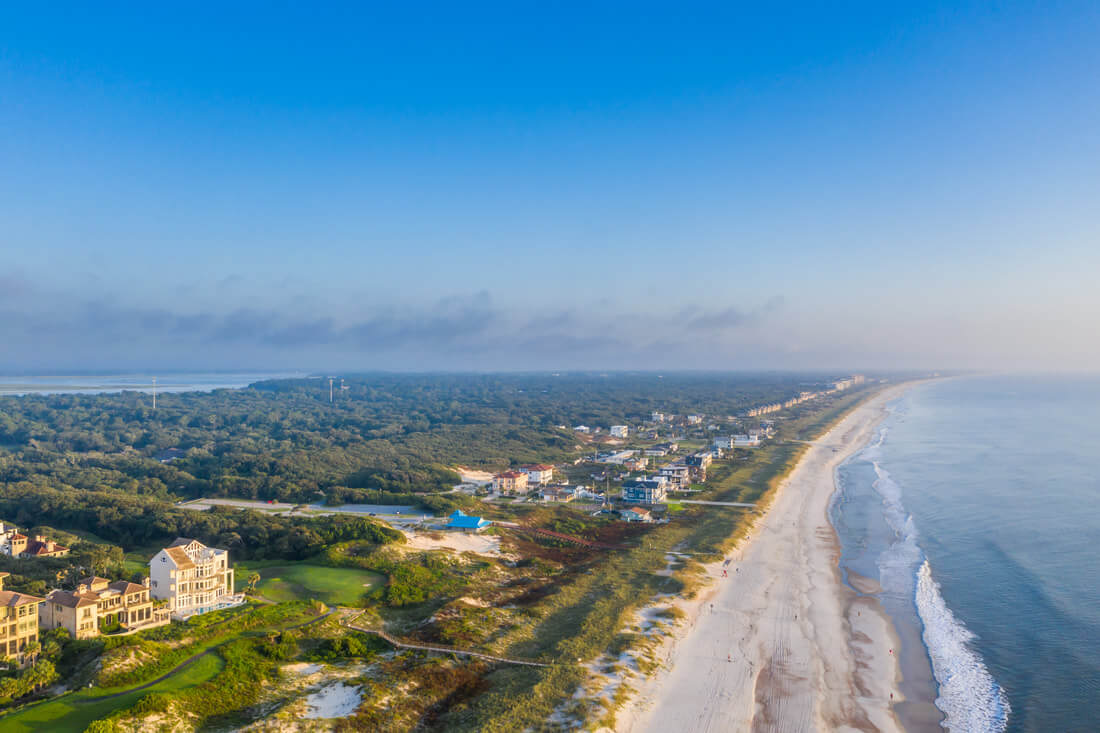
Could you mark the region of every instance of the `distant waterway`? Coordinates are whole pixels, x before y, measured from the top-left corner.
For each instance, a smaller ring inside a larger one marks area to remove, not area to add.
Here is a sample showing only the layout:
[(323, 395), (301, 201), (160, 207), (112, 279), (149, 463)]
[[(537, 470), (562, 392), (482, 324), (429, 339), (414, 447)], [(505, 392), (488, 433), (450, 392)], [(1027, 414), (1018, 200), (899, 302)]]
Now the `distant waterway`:
[(259, 381), (284, 378), (301, 378), (308, 375), (303, 372), (192, 372), (158, 373), (151, 372), (81, 375), (77, 374), (61, 375), (0, 375), (0, 396), (15, 396), (35, 394), (94, 394), (117, 393), (125, 391), (149, 392), (153, 391), (153, 379), (156, 378), (156, 392), (161, 393), (174, 393), (242, 388)]

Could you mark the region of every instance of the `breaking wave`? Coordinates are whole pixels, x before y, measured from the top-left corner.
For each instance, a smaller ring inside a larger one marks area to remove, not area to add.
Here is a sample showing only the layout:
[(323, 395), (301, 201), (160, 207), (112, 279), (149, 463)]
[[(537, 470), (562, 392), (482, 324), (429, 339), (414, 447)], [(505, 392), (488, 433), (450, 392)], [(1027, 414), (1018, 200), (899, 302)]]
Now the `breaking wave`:
[(902, 503), (903, 489), (878, 462), (888, 431), (884, 425), (874, 439), (860, 454), (860, 458), (870, 463), (876, 473), (873, 488), (882, 500), (882, 514), (894, 533), (894, 541), (878, 556), (880, 582), (884, 591), (914, 599), (918, 616), (923, 627), (922, 637), (929, 654), (939, 690), (935, 704), (946, 716), (943, 726), (953, 733), (999, 733), (1006, 729), (1010, 708), (1005, 692), (993, 678), (980, 657), (970, 646), (974, 636), (948, 607), (931, 573), (931, 569), (918, 542), (919, 535), (913, 519)]
[(916, 599), (917, 608), (924, 627), (923, 638), (931, 659), (935, 676), (939, 685), (939, 695), (934, 704), (947, 715), (944, 726), (954, 733), (1000, 732), (1006, 730), (1010, 707), (1004, 691), (995, 681), (976, 652), (968, 645), (975, 637), (954, 615), (941, 595), (939, 586), (933, 579), (928, 561), (923, 561), (918, 572)]

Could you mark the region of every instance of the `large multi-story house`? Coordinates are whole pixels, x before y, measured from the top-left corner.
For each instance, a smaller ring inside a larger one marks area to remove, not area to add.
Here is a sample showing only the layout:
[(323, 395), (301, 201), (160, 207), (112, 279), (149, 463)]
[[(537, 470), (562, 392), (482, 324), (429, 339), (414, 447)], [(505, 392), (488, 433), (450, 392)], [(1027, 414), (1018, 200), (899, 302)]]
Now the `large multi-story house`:
[(28, 646), (37, 642), (39, 637), (39, 606), (45, 599), (18, 592), (3, 590), (3, 580), (10, 575), (6, 572), (0, 572), (0, 659), (15, 659), (20, 666), (28, 661), (25, 655)]
[(57, 544), (41, 535), (37, 535), (32, 539), (19, 532), (15, 526), (0, 522), (0, 553), (14, 557), (24, 558), (51, 557), (61, 557), (69, 554), (69, 548)]
[(713, 454), (708, 451), (703, 451), (684, 457), (684, 463), (690, 468), (690, 476), (691, 480), (699, 482), (706, 482), (707, 469), (711, 464), (713, 460)]
[(552, 465), (545, 464), (523, 465), (520, 470), (528, 476), (528, 486), (540, 486), (548, 484), (552, 482), (554, 469)]
[(68, 547), (62, 546), (51, 540), (41, 535), (37, 535), (27, 543), (18, 556), (22, 558), (61, 557), (68, 555), (70, 551)]
[(111, 582), (101, 577), (91, 577), (78, 580), (75, 591), (53, 590), (47, 595), (40, 619), (43, 629), (64, 628), (76, 639), (88, 639), (99, 635), (101, 625), (110, 624), (116, 620), (125, 632), (169, 624), (169, 612), (167, 608), (155, 606), (150, 596), (149, 579), (142, 585), (124, 581)]
[(686, 465), (682, 463), (671, 463), (661, 467), (658, 474), (666, 479), (669, 490), (677, 490), (689, 487), (691, 482), (691, 469)]
[(493, 491), (498, 494), (510, 494), (523, 493), (527, 491), (529, 478), (527, 473), (519, 471), (507, 471), (502, 473), (495, 475), (492, 483)]
[(667, 495), (667, 480), (662, 476), (629, 479), (623, 482), (622, 498), (625, 503), (632, 503), (656, 504), (664, 501)]
[(150, 561), (151, 594), (153, 598), (168, 601), (167, 606), (172, 618), (182, 620), (195, 615), (243, 603), (243, 595), (234, 593), (234, 572), (229, 566), (228, 553), (225, 549), (210, 548), (194, 539), (178, 538), (170, 546), (159, 551)]
[(627, 438), (629, 434), (629, 426), (625, 425), (614, 425), (610, 427), (610, 436), (617, 438)]

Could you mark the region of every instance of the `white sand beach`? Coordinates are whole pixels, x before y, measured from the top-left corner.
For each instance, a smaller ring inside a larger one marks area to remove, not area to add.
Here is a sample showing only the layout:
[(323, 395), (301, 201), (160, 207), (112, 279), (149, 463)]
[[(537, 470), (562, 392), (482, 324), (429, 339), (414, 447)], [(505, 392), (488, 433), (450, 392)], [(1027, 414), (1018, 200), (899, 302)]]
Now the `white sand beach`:
[(883, 406), (907, 387), (903, 384), (883, 391), (853, 411), (812, 446), (777, 492), (772, 505), (728, 562), (728, 577), (722, 577), (723, 562), (707, 568), (715, 581), (698, 599), (684, 606), (688, 619), (662, 653), (662, 668), (645, 682), (619, 715), (617, 729), (626, 732), (824, 731), (828, 730), (901, 731), (890, 704), (901, 700), (896, 685), (899, 675), (892, 626), (874, 598), (860, 597), (843, 585), (838, 567), (839, 545), (827, 515), (837, 465), (867, 443), (884, 413)]

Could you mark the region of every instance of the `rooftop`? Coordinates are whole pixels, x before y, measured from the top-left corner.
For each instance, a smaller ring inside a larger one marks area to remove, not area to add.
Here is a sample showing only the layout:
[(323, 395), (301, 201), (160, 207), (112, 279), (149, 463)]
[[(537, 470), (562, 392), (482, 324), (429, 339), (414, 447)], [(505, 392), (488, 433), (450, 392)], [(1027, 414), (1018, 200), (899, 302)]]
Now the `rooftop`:
[(41, 603), (44, 599), (37, 597), (12, 591), (0, 591), (0, 606), (15, 607), (24, 605)]
[(456, 510), (450, 517), (450, 521), (446, 526), (451, 527), (465, 529), (479, 529), (491, 525), (491, 522), (481, 517), (467, 515), (460, 510)]

